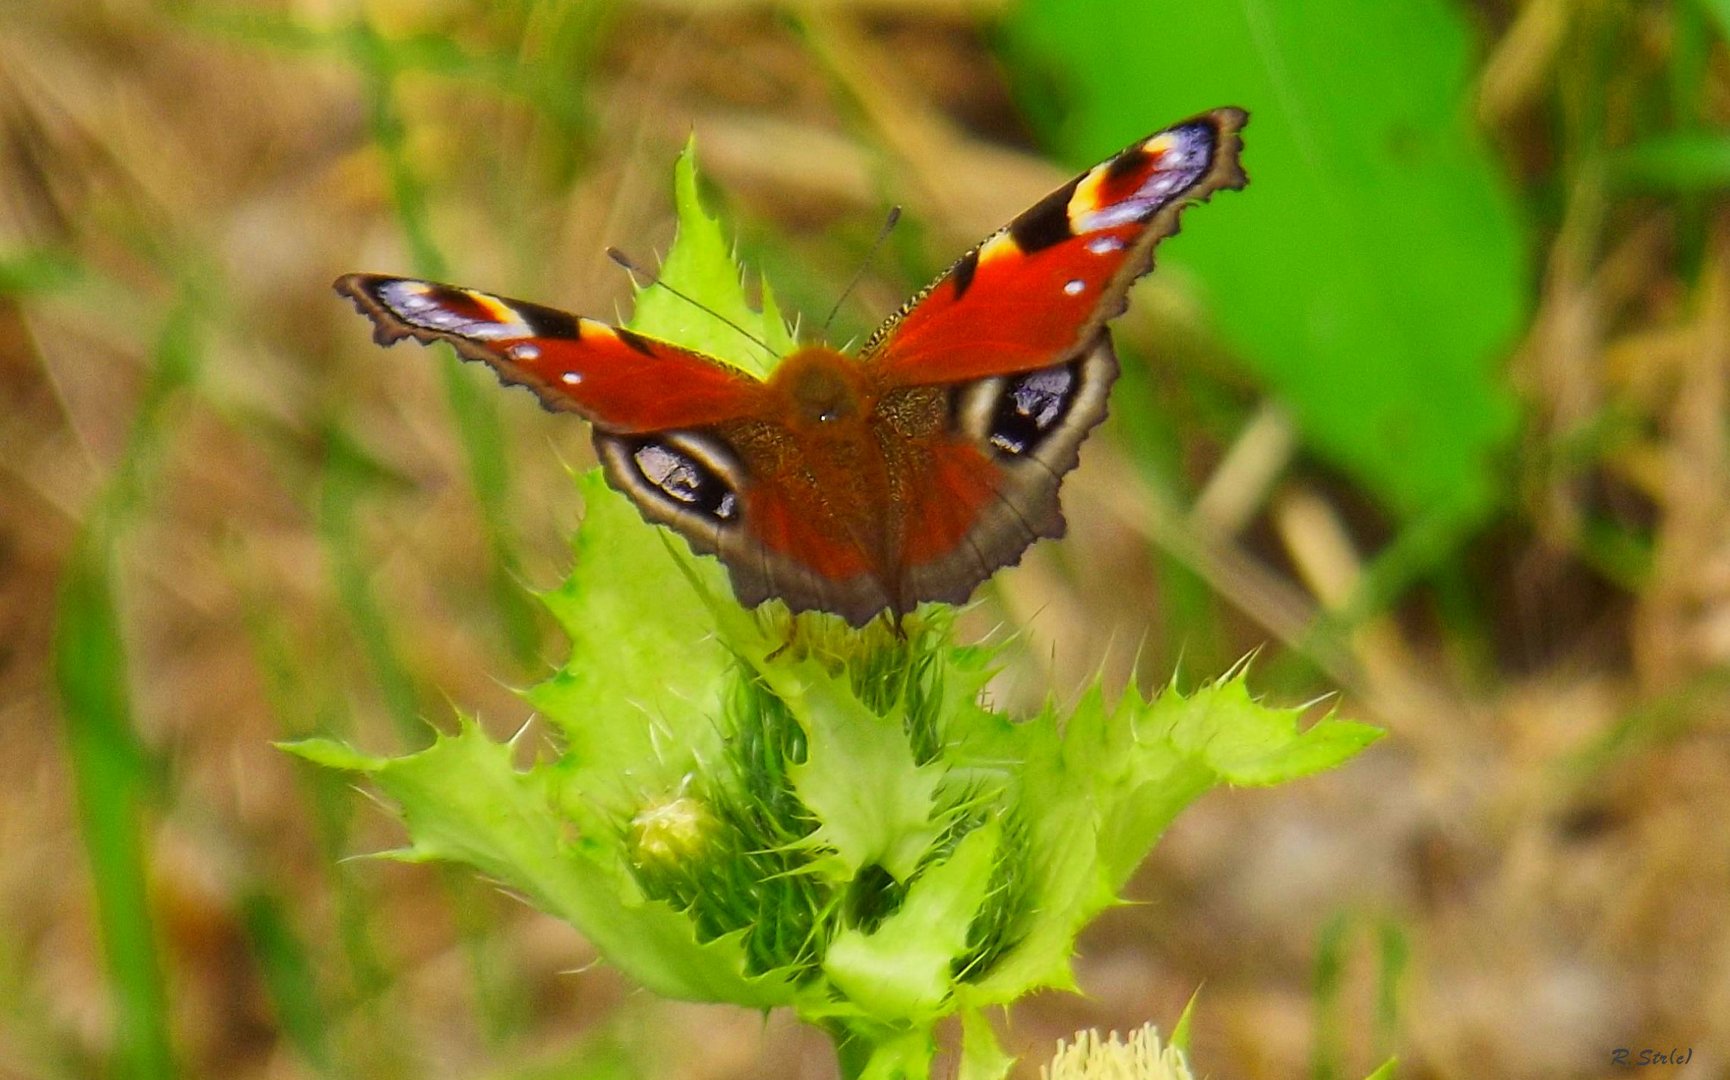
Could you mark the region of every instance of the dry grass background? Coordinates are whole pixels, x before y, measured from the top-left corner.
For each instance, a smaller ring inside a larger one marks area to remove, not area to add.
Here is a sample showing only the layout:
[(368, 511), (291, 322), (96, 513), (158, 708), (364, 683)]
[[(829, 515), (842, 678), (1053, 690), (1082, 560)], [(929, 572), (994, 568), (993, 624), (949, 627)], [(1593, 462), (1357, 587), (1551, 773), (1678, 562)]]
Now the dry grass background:
[[(528, 65), (460, 67), (434, 48), (382, 84), (344, 4), (299, 0), (228, 21), (140, 3), (69, 0), (0, 12), (0, 895), (0, 1078), (103, 1075), (115, 1024), (65, 728), (48, 673), (58, 580), (117, 471), (135, 471), (138, 496), (118, 534), (119, 600), (145, 796), (140, 826), (174, 1047), (185, 1075), (233, 1077), (831, 1076), (827, 1044), (780, 1017), (650, 1000), (600, 965), (574, 933), (459, 875), (340, 857), (396, 842), (390, 820), (268, 745), (322, 727), (378, 747), (400, 745), (404, 716), (447, 722), (453, 702), (507, 732), (527, 716), (509, 687), (533, 681), (562, 647), (547, 623), (500, 620), (488, 528), (432, 356), (377, 349), (327, 284), (341, 271), (414, 266), (393, 168), (418, 181), (437, 248), (455, 279), (606, 316), (629, 295), (603, 246), (647, 254), (669, 240), (669, 162), (692, 129), (709, 179), (794, 306), (819, 317), (854, 267), (888, 199), (906, 203), (921, 253), (938, 262), (971, 244), (1067, 174), (1034, 153), (983, 35), (993, 3), (830, 2), (793, 21), (758, 3), (478, 4), (379, 0), (366, 13), (385, 40), (421, 35)], [(1217, 795), (1181, 818), (1118, 910), (1083, 938), (1080, 997), (1047, 994), (1014, 1010), (1005, 1043), (1035, 1058), (1077, 1026), (1169, 1025), (1199, 985), (1195, 1059), (1213, 1077), (1362, 1076), (1391, 1036), (1406, 1077), (1608, 1077), (1610, 1047), (1694, 1047), (1693, 1064), (1653, 1075), (1730, 1076), (1730, 450), (1730, 220), (1721, 199), (1646, 200), (1588, 189), (1559, 192), (1561, 228), (1533, 237), (1540, 272), (1529, 329), (1504, 363), (1524, 405), (1517, 504), (1461, 557), (1494, 619), (1481, 641), (1452, 637), (1420, 591), (1341, 637), (1305, 639), (1319, 614), (1346, 597), (1376, 543), (1359, 498), (1305, 457), (1271, 401), (1228, 441), (1186, 431), (1196, 510), (1145, 489), (1112, 432), (1096, 437), (1065, 496), (1075, 534), (1005, 574), (972, 619), (1029, 626), (1004, 694), (1068, 693), (1100, 668), (1121, 684), (1138, 649), (1171, 659), (1187, 644), (1149, 616), (1178, 565), (1224, 598), (1219, 656), (1258, 648), (1280, 694), (1344, 691), (1344, 707), (1394, 736), (1337, 774), (1276, 792)], [(1612, 23), (1632, 58), (1664, 54), (1670, 6), (1484, 2), (1470, 7), (1483, 41), (1479, 117), (1518, 180), (1536, 182), (1560, 147), (1540, 105), (1568, 89), (1571, 34)], [(581, 427), (500, 393), (503, 538), (532, 586), (556, 581), (579, 509), (564, 469), (589, 453)], [(1637, 523), (1653, 541), (1650, 573), (1630, 578), (1591, 533), (1604, 512)], [(139, 436), (129, 432), (176, 333), (195, 371)], [(1152, 285), (1118, 332), (1144, 343), (1184, 309), (1181, 293)], [(840, 320), (862, 329), (900, 302), (905, 281), (871, 273)], [(1706, 59), (1707, 116), (1730, 116), (1730, 68), (1720, 42)], [(1608, 414), (1629, 434), (1579, 468), (1583, 432)]]

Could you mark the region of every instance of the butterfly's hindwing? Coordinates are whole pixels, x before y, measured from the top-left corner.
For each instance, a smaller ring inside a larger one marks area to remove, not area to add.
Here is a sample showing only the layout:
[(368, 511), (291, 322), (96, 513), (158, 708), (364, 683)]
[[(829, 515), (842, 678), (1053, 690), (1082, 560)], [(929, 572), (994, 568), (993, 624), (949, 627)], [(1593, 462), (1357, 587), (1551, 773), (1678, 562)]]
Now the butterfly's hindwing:
[[(956, 423), (966, 435), (989, 448), (994, 456), (1012, 461), (1041, 454), (1049, 445), (1078, 445), (1080, 438), (1062, 438), (1079, 428), (1083, 436), (1102, 415), (1116, 367), (1102, 364), (1095, 349), (1082, 358), (1013, 375), (992, 377), (954, 389)], [(1070, 425), (1072, 416), (1083, 421), (1078, 425)]]
[(1058, 491), (1064, 475), (1079, 464), (1079, 446), (1106, 414), (1109, 391), (1119, 371), (1109, 337), (1101, 331), (1087, 351), (1075, 360), (1011, 376), (993, 377), (951, 388), (952, 444), (935, 452), (941, 460), (924, 472), (931, 480), (912, 501), (915, 510), (905, 516), (908, 606), (925, 599), (962, 603), (978, 585), (1000, 568), (1017, 564), (1028, 546), (1039, 538), (1061, 538), (1066, 528)]

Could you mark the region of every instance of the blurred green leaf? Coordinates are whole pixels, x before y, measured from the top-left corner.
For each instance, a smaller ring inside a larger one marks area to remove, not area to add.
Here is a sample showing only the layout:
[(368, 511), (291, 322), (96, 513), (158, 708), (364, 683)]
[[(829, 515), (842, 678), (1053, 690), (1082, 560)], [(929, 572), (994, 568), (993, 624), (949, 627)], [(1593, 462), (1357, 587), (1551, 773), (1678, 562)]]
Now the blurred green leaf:
[(1526, 269), (1519, 218), (1492, 161), (1471, 133), (1464, 101), (1469, 41), (1458, 9), (1437, 0), (1324, 0), (1299, 6), (1235, 0), (1129, 5), (1103, 0), (1026, 0), (1009, 19), (1007, 40), (1030, 85), (1038, 78), (1054, 92), (1041, 111), (1057, 148), (1074, 163), (1090, 163), (1151, 129), (1214, 106), (1234, 104), (1250, 109), (1243, 161), (1253, 182), (1246, 195), (1185, 220), (1185, 237), (1162, 248), (1159, 261), (1193, 276), (1218, 324), (1220, 334), (1292, 409), (1314, 448), (1370, 487), (1403, 518), (1441, 520), (1452, 533), (1486, 512), (1500, 492), (1492, 461), (1508, 444), (1515, 418), (1513, 398), (1497, 378), (1496, 361), (1521, 326), (1526, 303)]
[(241, 899), (241, 919), (277, 1022), (288, 1041), (319, 1074), (336, 1075), (327, 1019), (334, 1012), (319, 991), (309, 950), (292, 925), (283, 901), (269, 892), (258, 889)]
[(1619, 187), (1667, 192), (1710, 192), (1730, 187), (1730, 132), (1695, 130), (1671, 132), (1650, 137), (1612, 155), (1609, 164), (1610, 179)]
[(84, 274), (84, 267), (74, 253), (58, 248), (40, 248), (0, 256), (0, 294), (17, 294), (54, 291), (76, 282)]
[(1730, 39), (1730, 0), (1701, 0), (1702, 7), (1717, 21), (1721, 32), (1726, 39)]

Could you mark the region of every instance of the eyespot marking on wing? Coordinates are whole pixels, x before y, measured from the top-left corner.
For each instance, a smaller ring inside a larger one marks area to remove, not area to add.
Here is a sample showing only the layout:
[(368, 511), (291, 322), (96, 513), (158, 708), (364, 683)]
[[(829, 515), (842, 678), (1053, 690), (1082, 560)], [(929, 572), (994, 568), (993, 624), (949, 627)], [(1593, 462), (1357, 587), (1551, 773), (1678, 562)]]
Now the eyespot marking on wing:
[(725, 447), (695, 432), (672, 432), (628, 438), (608, 437), (596, 445), (622, 480), (647, 508), (654, 509), (656, 519), (669, 522), (691, 514), (706, 520), (714, 527), (734, 523), (740, 514), (739, 479), (736, 466)]
[(998, 458), (1017, 459), (1032, 456), (1050, 435), (1060, 429), (1081, 394), (1088, 377), (1078, 360), (1014, 375), (980, 380), (961, 389), (951, 401), (951, 423), (967, 436), (988, 446)]
[(496, 297), (475, 291), (415, 280), (395, 279), (383, 282), (375, 289), (378, 302), (404, 323), (427, 330), (483, 340), (534, 337), (535, 331), (515, 308)]
[(1145, 220), (1205, 177), (1212, 163), (1217, 137), (1215, 127), (1204, 122), (1174, 128), (1155, 136), (1087, 172), (1077, 183), (1068, 204), (1068, 223), (1079, 236)]
[(1047, 435), (1058, 427), (1075, 399), (1075, 393), (1080, 381), (1074, 363), (1031, 371), (1006, 380), (996, 402), (988, 433), (988, 442), (996, 452), (1019, 458), (1035, 448)]

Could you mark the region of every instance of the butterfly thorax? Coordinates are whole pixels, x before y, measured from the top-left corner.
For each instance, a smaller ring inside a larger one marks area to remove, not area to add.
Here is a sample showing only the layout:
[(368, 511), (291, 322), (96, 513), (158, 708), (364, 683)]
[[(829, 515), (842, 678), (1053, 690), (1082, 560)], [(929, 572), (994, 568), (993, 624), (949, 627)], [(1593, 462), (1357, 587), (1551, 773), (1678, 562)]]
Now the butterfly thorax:
[(805, 346), (784, 358), (768, 379), (758, 415), (719, 425), (750, 482), (744, 514), (765, 525), (765, 542), (772, 551), (795, 557), (825, 578), (844, 579), (860, 575), (876, 578), (892, 575), (897, 558), (893, 524), (891, 463), (886, 462), (880, 435), (871, 422), (880, 395), (865, 364), (825, 346)]
[(783, 410), (783, 419), (791, 428), (833, 427), (857, 420), (868, 411), (871, 393), (858, 362), (826, 346), (807, 346), (787, 356), (775, 370), (769, 381)]

